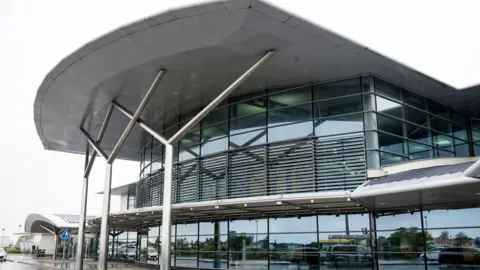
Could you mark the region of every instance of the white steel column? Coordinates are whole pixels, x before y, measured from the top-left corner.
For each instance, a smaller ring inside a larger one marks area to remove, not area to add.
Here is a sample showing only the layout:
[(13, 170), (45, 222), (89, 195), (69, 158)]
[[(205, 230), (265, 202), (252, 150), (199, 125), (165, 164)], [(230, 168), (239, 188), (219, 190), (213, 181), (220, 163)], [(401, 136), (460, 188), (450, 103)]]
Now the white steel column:
[[(87, 206), (88, 192), (88, 175), (86, 178), (84, 174), (82, 185), (81, 205), (79, 221), (78, 235), (75, 268), (77, 270), (82, 270), (83, 268), (84, 246), (85, 224)], [(85, 171), (88, 166), (89, 161), (89, 157), (88, 144), (87, 149), (85, 155)]]
[[(225, 99), (243, 82), (259, 68), (272, 57), (275, 52), (275, 50), (269, 51), (259, 60), (228, 87), (224, 90), (202, 110), (168, 140), (168, 144), (166, 144), (165, 158), (164, 181), (163, 206), (162, 221), (162, 240), (161, 245), (160, 268), (162, 270), (166, 270), (170, 269), (171, 251), (170, 245), (171, 243), (171, 201), (173, 160), (173, 145), (185, 135), (198, 123), (210, 113), (217, 106)], [(135, 114), (132, 120), (137, 122), (138, 118), (135, 120)]]
[(100, 248), (98, 264), (98, 269), (107, 270), (108, 248), (109, 232), (108, 223), (109, 219), (108, 219), (110, 208), (110, 202), (112, 174), (112, 170), (113, 164), (107, 163), (106, 165), (105, 178), (104, 189), (103, 206), (101, 223), (100, 236)]
[[(170, 242), (171, 244), (171, 206), (172, 202), (171, 195), (172, 191), (173, 155), (173, 146), (168, 143), (165, 147), (165, 154), (164, 161), (165, 159), (164, 182), (163, 207), (162, 218), (161, 241), (160, 268), (161, 270), (165, 270), (170, 269), (171, 261)], [(170, 181), (166, 181), (167, 178)]]

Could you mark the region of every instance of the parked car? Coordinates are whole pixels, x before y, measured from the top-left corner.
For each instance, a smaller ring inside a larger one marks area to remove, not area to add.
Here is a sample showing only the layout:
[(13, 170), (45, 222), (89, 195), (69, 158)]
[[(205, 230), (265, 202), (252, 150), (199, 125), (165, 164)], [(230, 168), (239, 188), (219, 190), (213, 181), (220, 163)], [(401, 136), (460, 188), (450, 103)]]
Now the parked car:
[(320, 254), (318, 249), (317, 248), (309, 247), (304, 247), (302, 248), (296, 248), (293, 254), (293, 256), (291, 260), (292, 263), (300, 265), (301, 264), (308, 264), (310, 269), (317, 268), (320, 262), (319, 257), (320, 259)]
[(155, 261), (158, 260), (158, 252), (155, 248), (149, 247), (147, 251), (147, 256), (148, 256), (147, 260), (151, 261)]
[(451, 247), (440, 250), (438, 262), (441, 264), (450, 265), (480, 265), (480, 249), (476, 248), (468, 247)]
[(423, 260), (434, 261), (438, 261), (440, 252), (444, 249), (446, 248), (444, 247), (434, 247), (436, 248), (429, 249), (426, 253), (422, 253), (420, 256), (421, 259)]
[(7, 253), (4, 249), (0, 247), (0, 262), (6, 262), (7, 258)]
[(333, 263), (337, 265), (342, 264), (367, 264), (372, 262), (372, 256), (370, 252), (365, 247), (356, 245), (335, 245), (331, 247), (329, 252), (326, 257), (326, 261)]

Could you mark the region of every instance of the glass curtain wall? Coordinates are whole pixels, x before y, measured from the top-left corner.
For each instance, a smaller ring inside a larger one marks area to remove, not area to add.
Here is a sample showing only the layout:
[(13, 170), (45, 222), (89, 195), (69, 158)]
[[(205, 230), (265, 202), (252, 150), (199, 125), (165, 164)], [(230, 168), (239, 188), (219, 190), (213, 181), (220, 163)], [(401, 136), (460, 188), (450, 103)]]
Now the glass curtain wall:
[[(444, 157), (466, 157), (474, 155), (471, 143), (468, 118), (452, 109), (441, 104), (418, 95), (377, 78), (374, 78), (374, 97), (376, 104), (376, 110), (377, 126), (376, 131), (368, 131), (368, 136), (378, 136), (380, 165), (387, 165), (405, 161)], [(474, 130), (474, 134), (478, 133)]]
[[(362, 94), (359, 77), (345, 80), (322, 84), (316, 84), (259, 91), (230, 98), (211, 113), (178, 143), (176, 161), (184, 162), (197, 157), (239, 148), (252, 147), (266, 143), (310, 136), (335, 136), (363, 132), (363, 117)], [(140, 174), (141, 178), (161, 168), (163, 163), (162, 157), (164, 151), (163, 147), (148, 135), (140, 152)], [(189, 121), (200, 109), (198, 108), (170, 120), (163, 124), (156, 124), (155, 128), (168, 138)]]
[[(203, 222), (177, 224), (172, 227), (172, 242), (173, 250), (172, 265), (191, 268), (222, 269), (305, 269), (341, 267), (346, 269), (362, 267), (370, 268), (372, 264), (371, 234), (369, 223), (369, 213), (358, 214), (280, 218)], [(145, 249), (154, 249), (159, 250), (159, 239), (150, 235), (157, 234), (158, 226), (139, 229), (140, 236), (138, 245), (140, 257), (136, 260), (141, 262), (158, 263), (158, 259), (152, 260)]]
[[(378, 162), (369, 163), (370, 168), (406, 161), (442, 157), (463, 157), (480, 154), (480, 119), (470, 118), (457, 112), (453, 109), (377, 78), (366, 76), (327, 83), (263, 90), (230, 98), (213, 111), (178, 143), (176, 161), (181, 162), (223, 151), (259, 145), (266, 143), (309, 136), (336, 136), (366, 131), (365, 135), (374, 137), (379, 144), (368, 151), (378, 155)], [(140, 152), (141, 178), (163, 167), (164, 148), (160, 143), (147, 136)], [(162, 123), (157, 123), (154, 128), (169, 138), (201, 109), (198, 108)], [(376, 126), (364, 127), (364, 117), (376, 118)], [(361, 89), (366, 80), (371, 80), (373, 87), (371, 91)]]
[[(442, 269), (447, 266), (462, 267), (480, 267), (480, 225), (477, 218), (480, 214), (480, 208), (468, 208), (470, 209), (420, 211), (385, 215), (377, 214), (375, 220), (377, 229), (375, 235), (370, 228), (369, 214), (347, 214), (249, 220), (240, 220), (190, 223), (173, 225), (172, 244), (173, 248), (172, 265), (191, 268), (228, 269), (372, 269), (375, 258), (378, 258), (379, 269)], [(158, 264), (159, 239), (157, 235), (159, 227), (149, 227), (138, 231), (146, 235), (138, 238), (139, 261), (154, 264)], [(376, 242), (377, 250), (372, 249), (372, 242)], [(119, 236), (117, 243), (124, 237)]]

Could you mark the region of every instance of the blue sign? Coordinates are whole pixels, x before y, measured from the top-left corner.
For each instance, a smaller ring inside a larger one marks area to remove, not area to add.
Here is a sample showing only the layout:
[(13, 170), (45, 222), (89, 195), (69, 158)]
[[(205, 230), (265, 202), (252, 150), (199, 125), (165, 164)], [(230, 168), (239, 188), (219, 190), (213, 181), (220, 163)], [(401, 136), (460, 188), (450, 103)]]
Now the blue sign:
[(61, 235), (61, 239), (64, 240), (70, 240), (71, 236), (67, 229), (65, 229)]

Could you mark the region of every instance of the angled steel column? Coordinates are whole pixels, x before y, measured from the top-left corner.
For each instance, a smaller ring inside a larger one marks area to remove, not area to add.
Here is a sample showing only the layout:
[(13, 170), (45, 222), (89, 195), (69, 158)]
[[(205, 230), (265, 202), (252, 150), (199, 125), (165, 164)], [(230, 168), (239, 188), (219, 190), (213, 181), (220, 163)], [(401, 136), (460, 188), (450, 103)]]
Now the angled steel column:
[[(168, 140), (168, 144), (165, 145), (166, 149), (165, 154), (164, 187), (162, 220), (161, 243), (160, 270), (166, 270), (170, 269), (171, 251), (171, 207), (172, 203), (171, 198), (172, 187), (173, 153), (173, 144), (179, 140), (185, 135), (198, 123), (210, 113), (219, 104), (244, 81), (266, 62), (272, 57), (275, 52), (274, 50), (270, 50), (259, 60), (213, 100), (201, 111), (175, 134)], [(139, 119), (135, 119), (136, 122)]]
[[(110, 104), (101, 127), (97, 136), (97, 144), (100, 144), (103, 138), (105, 132), (107, 128), (114, 108), (113, 104)], [(92, 151), (92, 153), (89, 159), (89, 161), (84, 173), (84, 177), (88, 178), (96, 158), (97, 153), (96, 151)]]
[[(108, 224), (109, 220), (110, 202), (111, 192), (112, 170), (113, 163), (127, 138), (130, 134), (147, 104), (149, 100), (162, 78), (166, 70), (161, 69), (157, 74), (154, 80), (142, 100), (130, 121), (118, 141), (107, 160), (104, 189), (104, 195), (100, 235), (100, 247), (98, 265), (98, 270), (106, 270), (107, 268), (108, 251), (109, 229)], [(93, 148), (95, 145), (89, 140)]]
[[(159, 134), (151, 127), (145, 123), (142, 119), (137, 119), (137, 124), (147, 132), (159, 141), (164, 145), (168, 145), (168, 142), (164, 137)], [(133, 113), (115, 101), (113, 101), (112, 104), (123, 113), (128, 117), (133, 120)]]
[[(84, 245), (85, 225), (87, 208), (88, 194), (88, 179), (95, 160), (97, 153), (96, 149), (93, 151), (89, 159), (88, 154), (88, 147), (87, 147), (85, 159), (85, 167), (82, 188), (81, 207), (80, 211), (77, 249), (76, 256), (75, 269), (79, 270), (83, 270), (84, 249)], [(102, 140), (112, 114), (114, 105), (110, 104), (101, 127), (97, 136), (96, 144), (98, 148)], [(91, 138), (87, 132), (82, 128), (81, 129), (82, 133), (85, 135), (90, 144), (91, 144), (90, 140)], [(106, 154), (102, 151), (105, 156)]]

